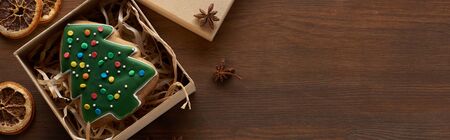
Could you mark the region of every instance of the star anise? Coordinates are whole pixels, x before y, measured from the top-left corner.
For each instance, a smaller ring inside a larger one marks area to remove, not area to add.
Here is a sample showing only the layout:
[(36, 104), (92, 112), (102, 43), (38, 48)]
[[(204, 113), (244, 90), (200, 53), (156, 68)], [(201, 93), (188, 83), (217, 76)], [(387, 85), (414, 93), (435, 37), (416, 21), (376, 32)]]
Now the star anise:
[(235, 69), (231, 67), (228, 68), (225, 64), (225, 59), (222, 59), (221, 63), (218, 65), (216, 65), (216, 72), (215, 70), (213, 77), (214, 75), (214, 81), (219, 82), (223, 82), (223, 81), (228, 79), (232, 77), (233, 76), (239, 79), (241, 79), (243, 78), (236, 74), (235, 73)]
[(213, 11), (214, 5), (215, 4), (211, 3), (208, 9), (207, 14), (204, 10), (200, 9), (199, 8), (200, 13), (199, 14), (195, 14), (194, 17), (198, 18), (199, 21), (201, 26), (205, 26), (207, 23), (211, 29), (214, 29), (214, 21), (219, 21), (220, 19), (216, 16), (215, 16), (217, 13), (217, 11)]

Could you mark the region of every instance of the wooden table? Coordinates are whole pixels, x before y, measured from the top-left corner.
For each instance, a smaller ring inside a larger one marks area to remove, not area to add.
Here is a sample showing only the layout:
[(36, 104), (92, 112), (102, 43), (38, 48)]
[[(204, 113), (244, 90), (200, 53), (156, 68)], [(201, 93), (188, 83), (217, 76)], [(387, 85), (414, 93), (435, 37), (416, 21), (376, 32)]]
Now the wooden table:
[[(176, 106), (135, 135), (132, 139), (171, 139), (176, 136), (185, 139), (366, 139), (449, 139), (450, 132), (450, 1), (443, 0), (279, 0), (236, 0), (213, 43), (209, 42), (154, 12), (148, 14), (149, 18), (160, 34), (173, 48), (180, 62), (195, 81), (198, 91), (191, 97), (193, 109), (189, 111), (181, 110)], [(28, 130), (17, 136), (0, 136), (0, 138), (39, 139), (69, 139), (68, 135), (46, 104), (12, 53), (32, 37), (49, 25), (38, 28), (31, 37), (15, 41), (0, 38), (0, 81), (17, 81), (32, 91), (36, 99), (37, 110), (36, 117)], [(223, 57), (245, 78), (242, 80), (234, 79), (220, 86), (212, 82), (211, 76), (215, 66)], [(64, 0), (63, 7), (60, 17), (67, 13), (82, 2), (77, 0)]]

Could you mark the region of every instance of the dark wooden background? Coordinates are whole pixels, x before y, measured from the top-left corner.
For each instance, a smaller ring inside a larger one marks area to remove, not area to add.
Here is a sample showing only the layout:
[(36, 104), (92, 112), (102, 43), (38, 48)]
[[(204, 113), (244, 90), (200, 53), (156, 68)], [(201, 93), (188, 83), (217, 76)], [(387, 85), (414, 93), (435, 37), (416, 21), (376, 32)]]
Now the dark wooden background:
[[(176, 136), (185, 139), (450, 139), (450, 1), (446, 0), (264, 0), (236, 0), (214, 41), (209, 42), (180, 26), (153, 12), (148, 13), (149, 18), (160, 34), (173, 48), (181, 63), (195, 81), (198, 91), (191, 97), (193, 106), (191, 111), (179, 110), (179, 105), (166, 113), (135, 135), (132, 139), (171, 139)], [(17, 136), (0, 136), (0, 138), (23, 139), (69, 139), (68, 135), (46, 104), (12, 53), (33, 36), (48, 26), (40, 26), (32, 36), (17, 41), (0, 38), (0, 81), (15, 81), (21, 83), (33, 92), (37, 107), (36, 117), (28, 130)], [(214, 68), (221, 58), (226, 58), (245, 79), (241, 80), (234, 79), (221, 86), (214, 84), (210, 78)], [(64, 0), (60, 18), (82, 2), (78, 0)]]

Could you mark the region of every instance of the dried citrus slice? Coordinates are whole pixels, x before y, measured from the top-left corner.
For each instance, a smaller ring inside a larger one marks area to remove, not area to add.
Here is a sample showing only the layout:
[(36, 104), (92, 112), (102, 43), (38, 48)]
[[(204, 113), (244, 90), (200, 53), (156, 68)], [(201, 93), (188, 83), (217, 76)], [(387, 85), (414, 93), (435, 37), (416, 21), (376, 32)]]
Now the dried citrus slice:
[(17, 39), (18, 38), (24, 37), (32, 32), (39, 23), (43, 7), (42, 6), (42, 0), (0, 0), (0, 33), (9, 38)]
[(20, 85), (14, 82), (2, 82), (0, 85), (0, 134), (5, 134), (10, 135), (17, 134), (23, 131), (28, 126), (30, 122), (33, 117), (34, 111), (34, 104), (33, 98), (30, 92), (26, 89)]
[(43, 2), (43, 9), (42, 14), (40, 20), (41, 23), (46, 23), (50, 21), (56, 17), (58, 11), (59, 11), (61, 3), (62, 0), (42, 0)]

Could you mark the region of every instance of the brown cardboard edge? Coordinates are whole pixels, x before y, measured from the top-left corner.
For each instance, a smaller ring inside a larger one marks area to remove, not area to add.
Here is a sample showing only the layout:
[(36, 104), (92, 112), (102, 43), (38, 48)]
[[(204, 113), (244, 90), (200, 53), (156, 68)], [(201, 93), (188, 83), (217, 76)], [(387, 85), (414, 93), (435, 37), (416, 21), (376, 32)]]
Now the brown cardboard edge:
[[(33, 82), (44, 99), (50, 107), (52, 111), (55, 115), (62, 125), (66, 130), (72, 139), (81, 139), (74, 134), (76, 134), (67, 124), (63, 119), (63, 114), (59, 113), (59, 111), (53, 103), (52, 99), (38, 83), (32, 71), (23, 61), (21, 55), (27, 51), (32, 47), (37, 45), (39, 41), (46, 37), (52, 30), (61, 24), (65, 22), (77, 14), (84, 7), (94, 3), (98, 2), (98, 0), (87, 0), (81, 4), (74, 9), (62, 18), (46, 29), (38, 35), (29, 41), (13, 53), (26, 72)], [(117, 135), (112, 138), (115, 139), (126, 139), (130, 137), (149, 124), (164, 113), (173, 107), (185, 98), (185, 94), (179, 91), (172, 96), (151, 111), (149, 112), (137, 121)], [(196, 90), (194, 82), (184, 69), (178, 61), (177, 66), (182, 72), (184, 76), (188, 79), (189, 83), (185, 87), (189, 95), (193, 94)], [(166, 42), (160, 42), (164, 45), (168, 46)]]
[(91, 0), (87, 0), (78, 6), (62, 18), (49, 27), (29, 41), (13, 53), (20, 63), (37, 88), (39, 92), (50, 107), (52, 111), (60, 122), (61, 124), (71, 137), (73, 139), (77, 139), (77, 138), (74, 131), (70, 129), (66, 123), (63, 119), (63, 114), (60, 114), (58, 110), (54, 104), (53, 105), (53, 100), (49, 96), (41, 87), (37, 82), (37, 80), (34, 76), (32, 72), (29, 68), (23, 61), (20, 55), (31, 48), (32, 47), (38, 44), (38, 41), (46, 37), (45, 35), (50, 33), (57, 25), (61, 24), (76, 14), (74, 11), (77, 11), (87, 5), (91, 2)]
[[(175, 106), (180, 102), (185, 99), (185, 95), (182, 91), (178, 91), (178, 92), (170, 97), (165, 101), (152, 110), (130, 126), (112, 139), (116, 140), (126, 139), (132, 136), (140, 130), (152, 122), (160, 116)], [(195, 91), (195, 87), (193, 83), (189, 83), (189, 84), (185, 86), (188, 93), (188, 95), (190, 95)]]

